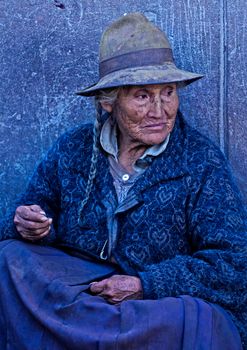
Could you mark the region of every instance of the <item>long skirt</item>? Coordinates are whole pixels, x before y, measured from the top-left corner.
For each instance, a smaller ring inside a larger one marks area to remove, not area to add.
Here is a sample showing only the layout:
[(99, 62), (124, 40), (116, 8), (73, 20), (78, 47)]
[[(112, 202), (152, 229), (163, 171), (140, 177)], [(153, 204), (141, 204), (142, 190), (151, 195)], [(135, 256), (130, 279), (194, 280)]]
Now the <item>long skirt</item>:
[(122, 272), (111, 264), (92, 261), (68, 254), (61, 250), (50, 247), (46, 247), (14, 240), (9, 240), (0, 243), (0, 350), (6, 349), (11, 350), (60, 350), (64, 349), (79, 350), (186, 350), (237, 350), (241, 349), (239, 334), (228, 314), (219, 306), (185, 295), (177, 297), (168, 297), (158, 300), (128, 300), (116, 305), (109, 304), (101, 297), (91, 295), (89, 291), (89, 283)]

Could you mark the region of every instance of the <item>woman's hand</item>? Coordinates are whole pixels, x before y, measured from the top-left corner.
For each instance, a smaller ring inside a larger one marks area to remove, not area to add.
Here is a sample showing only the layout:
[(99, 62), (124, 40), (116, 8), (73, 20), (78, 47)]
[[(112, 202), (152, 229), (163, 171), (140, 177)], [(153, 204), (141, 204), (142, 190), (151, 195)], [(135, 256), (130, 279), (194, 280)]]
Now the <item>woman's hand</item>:
[(41, 240), (39, 239), (43, 238), (48, 235), (50, 230), (50, 226), (52, 222), (52, 218), (47, 218), (46, 213), (42, 210), (40, 206), (36, 205), (31, 205), (29, 206), (21, 206), (17, 207), (14, 218), (14, 222), (17, 230), (21, 236), (25, 239), (32, 241)]
[(121, 302), (125, 300), (136, 299), (142, 299), (143, 295), (142, 291), (142, 287), (140, 279), (134, 276), (120, 275), (114, 275), (109, 278), (103, 280), (99, 282), (92, 282), (90, 285), (90, 289), (92, 293), (102, 297), (112, 304), (116, 304)]

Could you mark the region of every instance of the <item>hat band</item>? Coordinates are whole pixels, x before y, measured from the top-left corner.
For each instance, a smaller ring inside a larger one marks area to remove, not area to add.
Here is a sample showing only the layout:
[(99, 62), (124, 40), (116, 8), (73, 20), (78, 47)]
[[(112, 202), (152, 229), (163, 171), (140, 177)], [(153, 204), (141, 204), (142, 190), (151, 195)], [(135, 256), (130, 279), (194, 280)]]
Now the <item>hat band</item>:
[(99, 67), (99, 72), (100, 78), (111, 73), (122, 69), (138, 67), (154, 65), (160, 65), (169, 62), (173, 62), (173, 58), (172, 49), (168, 48), (155, 48), (151, 49), (146, 49), (128, 53), (117, 56), (100, 62)]

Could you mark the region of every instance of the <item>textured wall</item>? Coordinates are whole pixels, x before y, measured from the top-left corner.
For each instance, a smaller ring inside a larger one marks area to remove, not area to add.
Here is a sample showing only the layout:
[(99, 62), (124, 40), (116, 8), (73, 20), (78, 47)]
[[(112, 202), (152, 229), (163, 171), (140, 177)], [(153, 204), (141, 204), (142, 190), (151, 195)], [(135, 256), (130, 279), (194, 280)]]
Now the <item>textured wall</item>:
[(91, 99), (77, 97), (74, 92), (82, 87), (93, 83), (97, 78), (98, 46), (102, 29), (114, 19), (127, 12), (141, 11), (150, 19), (167, 32), (174, 50), (177, 65), (182, 68), (206, 74), (204, 79), (181, 91), (181, 108), (188, 120), (217, 143), (229, 158), (242, 191), (247, 202), (246, 176), (247, 162), (245, 155), (247, 144), (245, 110), (246, 99), (247, 63), (246, 31), (247, 9), (246, 0), (168, 0), (155, 0), (147, 2), (140, 0), (60, 0), (0, 0), (0, 62), (1, 66), (0, 91), (0, 213), (5, 213), (6, 209), (24, 188), (36, 164), (52, 143), (62, 132), (79, 123), (93, 119), (93, 108)]

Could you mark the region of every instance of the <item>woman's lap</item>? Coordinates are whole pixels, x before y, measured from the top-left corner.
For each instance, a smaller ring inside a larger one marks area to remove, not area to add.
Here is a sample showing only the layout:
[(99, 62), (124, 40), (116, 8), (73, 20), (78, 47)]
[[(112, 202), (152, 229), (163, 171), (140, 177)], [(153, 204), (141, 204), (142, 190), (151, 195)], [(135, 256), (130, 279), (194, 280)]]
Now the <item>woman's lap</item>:
[(54, 350), (65, 349), (102, 350), (125, 349), (132, 350), (140, 349), (157, 350), (161, 349), (178, 350), (208, 349), (221, 350), (240, 350), (239, 337), (235, 327), (228, 316), (220, 307), (208, 303), (200, 299), (188, 296), (170, 297), (158, 300), (149, 300), (127, 301), (115, 306), (107, 303), (100, 297), (89, 295), (88, 290), (88, 284), (92, 281), (107, 277), (114, 273), (119, 273), (113, 265), (101, 264), (75, 257), (53, 248), (39, 246), (18, 241), (13, 240), (0, 243), (0, 343), (0, 349), (18, 350), (27, 349), (50, 349)]

